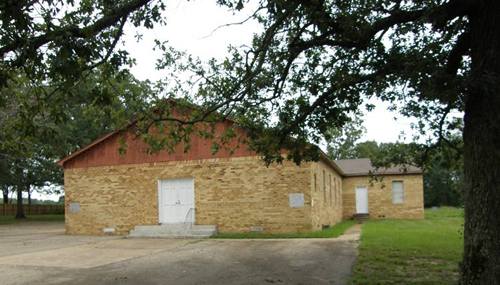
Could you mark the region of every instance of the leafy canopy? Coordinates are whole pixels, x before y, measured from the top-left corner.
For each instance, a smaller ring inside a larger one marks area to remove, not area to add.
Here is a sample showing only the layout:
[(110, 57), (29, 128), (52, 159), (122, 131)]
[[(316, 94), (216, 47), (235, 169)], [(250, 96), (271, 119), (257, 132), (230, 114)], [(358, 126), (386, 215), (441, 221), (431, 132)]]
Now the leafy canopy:
[[(3, 93), (8, 103), (0, 107), (0, 188), (24, 191), (34, 188), (46, 191), (57, 190), (55, 187), (45, 188), (49, 186), (62, 185), (62, 169), (56, 164), (57, 160), (86, 145), (105, 133), (127, 125), (133, 114), (144, 112), (150, 92), (148, 84), (136, 80), (130, 75), (116, 77), (112, 79), (108, 78), (103, 81), (98, 71), (79, 82), (76, 89), (72, 90), (73, 96), (67, 96), (66, 101), (62, 102), (55, 117), (51, 108), (42, 108), (36, 112), (29, 112), (34, 109), (31, 88), (44, 89), (44, 92), (54, 92), (55, 97), (62, 97), (61, 91), (42, 84), (35, 85), (19, 73), (16, 79), (18, 84), (5, 88)], [(103, 105), (96, 103), (94, 94), (104, 89), (112, 89), (115, 95), (110, 101)]]
[[(191, 118), (181, 120), (173, 119), (171, 111), (154, 113), (143, 117), (145, 133), (152, 124), (160, 128), (163, 123), (185, 131), (175, 132), (172, 142), (182, 142), (184, 138), (174, 137), (177, 133), (186, 138), (194, 124), (231, 117), (249, 130), (251, 147), (263, 155), (267, 162), (282, 161), (281, 148), (289, 148), (289, 158), (295, 161), (318, 159), (318, 149), (310, 144), (329, 137), (329, 129), (343, 127), (368, 98), (374, 96), (400, 104), (394, 107), (405, 114), (422, 118), (421, 129), (433, 129), (437, 138), (445, 138), (447, 132), (456, 128), (449, 115), (452, 111), (463, 111), (463, 96), (469, 71), (468, 21), (467, 16), (472, 1), (444, 1), (440, 0), (408, 1), (375, 0), (369, 1), (342, 1), (328, 0), (300, 1), (253, 1), (257, 7), (251, 18), (263, 26), (264, 32), (255, 35), (251, 47), (230, 47), (230, 56), (221, 61), (213, 60), (205, 63), (172, 49), (158, 41), (157, 48), (165, 54), (156, 65), (179, 79), (167, 78), (158, 85), (159, 97), (179, 97), (200, 105), (202, 110), (193, 113)], [(166, 22), (161, 13), (165, 8), (165, 0), (81, 1), (4, 1), (0, 6), (1, 28), (0, 35), (0, 89), (19, 84), (16, 74), (23, 73), (35, 85), (51, 86), (52, 90), (71, 91), (99, 65), (102, 80), (124, 72), (134, 62), (119, 44), (126, 24), (149, 28)], [(31, 114), (49, 109), (54, 121), (65, 119), (60, 109), (75, 92), (49, 92), (44, 88), (31, 90)], [(98, 105), (105, 105), (113, 101), (116, 95), (110, 89), (99, 88), (87, 94)], [(219, 4), (238, 11), (251, 1), (218, 0)], [(145, 136), (151, 146), (170, 147), (167, 143)], [(150, 100), (149, 104), (167, 108), (157, 100)], [(179, 72), (190, 76), (178, 76)]]
[[(355, 113), (362, 110), (363, 102), (374, 96), (394, 103), (394, 108), (406, 115), (421, 118), (418, 126), (424, 136), (430, 134), (447, 144), (446, 137), (458, 130), (458, 123), (450, 114), (463, 111), (463, 100), (470, 68), (467, 20), (468, 1), (325, 1), (258, 1), (259, 5), (252, 17), (264, 27), (264, 32), (255, 36), (251, 47), (230, 47), (231, 55), (221, 62), (211, 61), (206, 66), (189, 58), (171, 65), (171, 53), (166, 52), (160, 68), (179, 68), (195, 75), (186, 85), (200, 87), (194, 92), (185, 91), (185, 96), (205, 107), (211, 113), (217, 112), (221, 117), (233, 117), (250, 131), (252, 146), (262, 154), (267, 161), (281, 161), (281, 146), (290, 149), (289, 158), (297, 162), (317, 158), (318, 150), (307, 142), (319, 143), (323, 138), (329, 138), (331, 130), (344, 127)], [(220, 4), (239, 10), (251, 1), (228, 1), (220, 0)]]

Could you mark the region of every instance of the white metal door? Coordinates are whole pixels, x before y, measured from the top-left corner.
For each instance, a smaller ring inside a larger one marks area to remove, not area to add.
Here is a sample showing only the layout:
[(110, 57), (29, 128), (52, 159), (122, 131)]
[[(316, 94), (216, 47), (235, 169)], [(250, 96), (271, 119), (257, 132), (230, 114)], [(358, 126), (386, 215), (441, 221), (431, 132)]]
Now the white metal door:
[(367, 188), (365, 187), (356, 187), (356, 193), (355, 191), (356, 199), (356, 210), (357, 214), (367, 214), (368, 212), (368, 195)]
[(159, 222), (163, 224), (172, 223), (194, 223), (194, 180), (190, 178), (186, 179), (179, 179), (159, 180), (158, 185), (159, 192), (158, 195), (159, 199), (158, 203), (159, 207)]

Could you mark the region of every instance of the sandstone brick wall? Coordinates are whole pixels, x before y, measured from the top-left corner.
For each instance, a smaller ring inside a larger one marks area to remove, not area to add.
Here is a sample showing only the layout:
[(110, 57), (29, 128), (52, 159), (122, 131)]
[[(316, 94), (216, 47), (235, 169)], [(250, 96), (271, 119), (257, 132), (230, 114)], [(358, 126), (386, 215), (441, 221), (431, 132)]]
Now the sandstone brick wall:
[[(423, 180), (422, 175), (384, 175), (381, 182), (371, 182), (369, 176), (355, 177), (345, 177), (343, 180), (343, 214), (344, 218), (350, 218), (356, 213), (355, 186), (367, 186), (368, 190), (368, 205), (370, 218), (420, 219), (424, 218), (423, 193)], [(392, 199), (392, 181), (403, 181), (404, 189), (404, 202), (401, 204), (393, 204)]]
[(311, 165), (311, 182), (312, 210), (311, 208), (312, 224), (313, 230), (320, 230), (323, 225), (334, 225), (342, 220), (342, 178), (334, 169), (322, 161), (320, 161)]
[[(258, 157), (242, 157), (236, 158), (211, 159), (194, 161), (183, 161), (65, 169), (66, 232), (70, 234), (101, 234), (104, 227), (114, 227), (117, 234), (126, 234), (137, 224), (158, 224), (157, 181), (163, 179), (193, 177), (195, 186), (195, 224), (217, 224), (220, 231), (247, 231), (253, 226), (262, 226), (264, 231), (281, 232), (306, 231), (311, 229), (311, 166), (315, 163), (303, 163), (300, 167), (290, 162), (266, 167)], [(301, 208), (289, 208), (288, 193), (304, 193), (305, 205)], [(79, 202), (80, 209), (79, 213), (70, 213), (68, 209), (71, 202)], [(320, 224), (331, 223), (335, 220), (325, 221), (321, 220)], [(319, 196), (317, 205), (321, 205)], [(320, 208), (315, 208), (316, 214)]]

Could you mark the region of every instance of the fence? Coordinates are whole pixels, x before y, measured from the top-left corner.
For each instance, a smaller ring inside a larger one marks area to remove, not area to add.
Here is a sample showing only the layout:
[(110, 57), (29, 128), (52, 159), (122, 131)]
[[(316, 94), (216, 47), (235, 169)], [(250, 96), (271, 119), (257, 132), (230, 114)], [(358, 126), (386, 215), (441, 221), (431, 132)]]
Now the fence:
[[(26, 215), (32, 215), (53, 214), (64, 214), (64, 205), (23, 205), (24, 211)], [(4, 216), (15, 215), (17, 209), (17, 205), (13, 204), (2, 204), (0, 207), (0, 215)]]

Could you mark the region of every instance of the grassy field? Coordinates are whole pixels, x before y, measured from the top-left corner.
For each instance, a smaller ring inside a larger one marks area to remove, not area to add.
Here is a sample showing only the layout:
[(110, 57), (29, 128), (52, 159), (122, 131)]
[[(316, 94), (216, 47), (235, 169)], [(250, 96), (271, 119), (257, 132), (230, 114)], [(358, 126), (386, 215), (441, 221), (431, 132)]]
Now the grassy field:
[(30, 215), (32, 216), (27, 216), (27, 218), (26, 219), (16, 220), (14, 216), (0, 216), (0, 225), (5, 224), (21, 223), (25, 222), (36, 221), (46, 222), (59, 221), (64, 221), (64, 215)]
[(463, 252), (463, 210), (454, 208), (442, 208), (438, 209), (427, 209), (425, 213), (425, 220), (414, 221), (408, 220), (392, 220), (370, 221), (363, 223), (359, 257), (354, 269), (352, 284), (456, 284), (458, 277), (458, 268)]
[(252, 232), (246, 233), (220, 233), (212, 237), (215, 238), (241, 239), (252, 238), (290, 238), (332, 238), (337, 237), (341, 235), (350, 227), (356, 223), (353, 221), (343, 221), (330, 228), (319, 231), (296, 233), (273, 233), (275, 234), (267, 233)]

